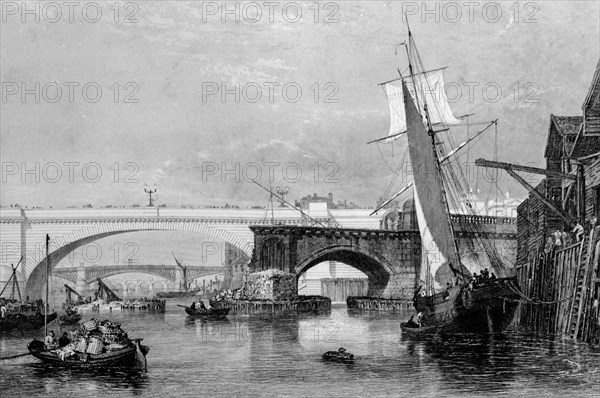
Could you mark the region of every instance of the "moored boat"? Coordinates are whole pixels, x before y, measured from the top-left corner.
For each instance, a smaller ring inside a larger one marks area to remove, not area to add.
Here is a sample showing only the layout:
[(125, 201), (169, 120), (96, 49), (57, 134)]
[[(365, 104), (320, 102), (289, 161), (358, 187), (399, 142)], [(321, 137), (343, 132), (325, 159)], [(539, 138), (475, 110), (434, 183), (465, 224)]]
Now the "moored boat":
[[(41, 328), (44, 324), (44, 316), (40, 314), (32, 315), (26, 315), (18, 313), (14, 314), (6, 315), (5, 318), (0, 318), (0, 332), (6, 332), (16, 330), (36, 330)], [(57, 313), (52, 313), (47, 315), (47, 321), (50, 322), (54, 321), (57, 317)]]
[[(390, 131), (388, 136), (378, 141), (390, 142), (401, 136), (406, 137), (408, 155), (412, 166), (412, 181), (384, 204), (389, 202), (412, 187), (414, 203), (422, 246), (421, 285), (415, 294), (413, 304), (419, 315), (418, 327), (408, 323), (401, 326), (405, 335), (469, 333), (495, 333), (503, 330), (510, 324), (519, 302), (521, 293), (515, 277), (511, 277), (512, 271), (504, 262), (494, 246), (476, 223), (461, 224), (462, 232), (469, 232), (469, 247), (481, 247), (484, 251), (466, 255), (459, 251), (450, 209), (450, 203), (458, 214), (476, 215), (475, 205), (467, 194), (468, 186), (458, 165), (456, 153), (489, 128), (496, 125), (497, 120), (489, 122), (488, 126), (454, 149), (445, 143), (453, 143), (453, 138), (449, 132), (450, 126), (462, 124), (462, 120), (453, 115), (446, 97), (438, 91), (444, 89), (443, 68), (425, 71), (409, 29), (407, 43), (403, 43), (407, 52), (409, 75), (383, 83), (388, 99), (390, 110)], [(473, 275), (481, 270), (481, 277)]]

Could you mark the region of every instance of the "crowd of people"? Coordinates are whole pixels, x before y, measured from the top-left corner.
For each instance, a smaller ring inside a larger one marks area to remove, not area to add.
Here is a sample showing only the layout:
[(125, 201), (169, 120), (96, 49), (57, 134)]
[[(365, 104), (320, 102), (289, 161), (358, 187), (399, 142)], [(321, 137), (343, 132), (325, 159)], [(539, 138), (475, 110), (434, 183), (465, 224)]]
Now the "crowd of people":
[(34, 301), (30, 301), (28, 296), (25, 301), (19, 301), (15, 299), (9, 299), (0, 297), (0, 318), (5, 318), (13, 314), (23, 314), (27, 315), (36, 314), (44, 314), (44, 302), (40, 299)]
[[(569, 225), (568, 229), (566, 228), (561, 231), (557, 229), (557, 230), (547, 237), (544, 248), (544, 252), (548, 254), (554, 250), (562, 248), (581, 241), (583, 239), (585, 232), (585, 228), (579, 223), (572, 221)], [(589, 222), (593, 226), (596, 222), (595, 218)]]
[(491, 274), (487, 268), (486, 268), (481, 271), (480, 275), (477, 274), (477, 272), (474, 272), (469, 282), (469, 286), (471, 289), (475, 286), (479, 284), (484, 283), (490, 280), (496, 279), (496, 275), (492, 271)]

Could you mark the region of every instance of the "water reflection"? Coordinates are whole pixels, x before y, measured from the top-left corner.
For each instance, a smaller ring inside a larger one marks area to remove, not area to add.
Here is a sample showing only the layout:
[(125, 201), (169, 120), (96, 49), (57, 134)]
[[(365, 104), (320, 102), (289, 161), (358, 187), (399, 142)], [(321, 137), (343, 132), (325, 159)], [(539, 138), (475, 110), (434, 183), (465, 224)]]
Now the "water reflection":
[[(344, 308), (335, 308), (330, 313), (304, 314), (288, 314), (283, 317), (229, 316), (224, 320), (191, 319), (172, 302), (165, 314), (113, 314), (111, 319), (122, 324), (124, 330), (138, 334), (150, 348), (147, 374), (54, 368), (40, 363), (30, 356), (1, 362), (0, 385), (7, 388), (11, 396), (49, 396), (74, 397), (99, 396), (117, 391), (119, 395), (141, 395), (155, 397), (187, 395), (288, 396), (354, 396), (358, 394), (376, 396), (479, 396), (483, 394), (503, 394), (507, 396), (600, 396), (600, 350), (570, 341), (511, 332), (498, 336), (466, 335), (442, 338), (408, 339), (401, 337), (400, 323), (408, 318), (408, 314), (394, 313), (349, 311)], [(42, 338), (43, 330), (20, 336), (0, 336), (0, 356), (22, 353), (32, 337)], [(343, 347), (356, 356), (353, 364), (322, 362), (322, 353)]]
[(33, 363), (25, 366), (27, 372), (42, 384), (44, 390), (51, 395), (55, 395), (59, 392), (64, 394), (70, 392), (84, 391), (90, 394), (94, 394), (103, 390), (127, 390), (136, 395), (141, 395), (148, 386), (148, 377), (145, 372), (137, 371), (133, 371), (126, 369), (92, 369), (59, 367), (41, 363)]

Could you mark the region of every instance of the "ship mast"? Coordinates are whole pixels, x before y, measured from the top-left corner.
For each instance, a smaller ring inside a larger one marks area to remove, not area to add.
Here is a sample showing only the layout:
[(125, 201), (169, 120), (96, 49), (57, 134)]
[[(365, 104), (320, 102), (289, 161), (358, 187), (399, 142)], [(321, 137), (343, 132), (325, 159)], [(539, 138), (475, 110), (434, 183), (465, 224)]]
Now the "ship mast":
[[(446, 210), (446, 217), (452, 236), (453, 245), (455, 253), (455, 257), (459, 263), (457, 266), (460, 266), (460, 255), (451, 219), (449, 204), (448, 203), (446, 190), (443, 181), (443, 174), (439, 157), (436, 148), (436, 144), (435, 133), (433, 129), (427, 103), (425, 96), (423, 99), (423, 109), (426, 117), (428, 133), (431, 138), (432, 150), (434, 154), (436, 169), (436, 174), (442, 193), (442, 205)], [(409, 25), (407, 20), (407, 26), (409, 39), (407, 48), (406, 49), (409, 66), (409, 70), (411, 75), (415, 94), (415, 98), (417, 105), (419, 104), (418, 95), (418, 90), (414, 76), (414, 73), (408, 46), (417, 54), (417, 62), (420, 62), (420, 57), (412, 36)], [(449, 266), (454, 275), (462, 281), (464, 281), (465, 277), (462, 273), (457, 272), (450, 262)], [(427, 272), (428, 280), (430, 277), (430, 272)], [(454, 279), (451, 285), (455, 285)], [(427, 83), (427, 78), (424, 79)], [(422, 65), (419, 66), (423, 69)], [(418, 109), (420, 113), (419, 106)]]

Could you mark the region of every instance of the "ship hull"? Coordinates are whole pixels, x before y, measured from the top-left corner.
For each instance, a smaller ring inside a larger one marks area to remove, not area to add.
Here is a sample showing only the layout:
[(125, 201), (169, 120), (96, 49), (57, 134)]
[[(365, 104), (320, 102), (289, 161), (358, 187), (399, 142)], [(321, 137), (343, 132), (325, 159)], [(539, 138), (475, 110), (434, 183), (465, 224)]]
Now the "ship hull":
[[(451, 288), (446, 294), (427, 297), (417, 297), (414, 301), (415, 309), (422, 314), (421, 325), (428, 330), (435, 330), (436, 334), (478, 333), (483, 334), (498, 333), (503, 331), (510, 325), (516, 312), (520, 298), (518, 285), (515, 278), (502, 278), (487, 281), (475, 286), (464, 285)], [(418, 335), (418, 328), (414, 328), (414, 332)]]
[[(39, 329), (44, 325), (45, 319), (43, 315), (32, 315), (28, 316), (17, 314), (19, 315), (11, 315), (4, 318), (0, 319), (0, 332), (8, 332), (14, 330), (34, 330)], [(47, 315), (47, 322), (49, 323), (53, 321), (57, 318), (57, 313), (53, 313)]]
[(145, 367), (145, 355), (144, 350), (147, 353), (149, 349), (137, 343), (121, 350), (93, 355), (95, 354), (77, 353), (76, 355), (62, 359), (54, 352), (46, 350), (43, 342), (34, 339), (28, 346), (29, 352), (35, 357), (46, 363), (69, 367), (88, 368), (141, 368)]

